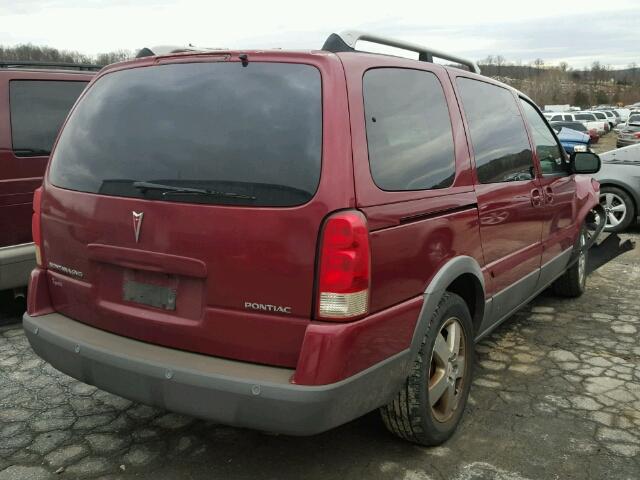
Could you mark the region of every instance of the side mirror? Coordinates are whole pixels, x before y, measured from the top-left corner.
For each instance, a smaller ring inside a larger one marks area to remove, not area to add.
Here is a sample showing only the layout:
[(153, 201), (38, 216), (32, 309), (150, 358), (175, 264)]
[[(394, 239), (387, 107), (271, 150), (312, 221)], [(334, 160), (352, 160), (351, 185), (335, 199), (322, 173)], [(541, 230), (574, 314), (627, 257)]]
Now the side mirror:
[(601, 165), (601, 161), (599, 156), (592, 152), (574, 152), (570, 157), (570, 165), (572, 173), (583, 174), (593, 174), (599, 172)]

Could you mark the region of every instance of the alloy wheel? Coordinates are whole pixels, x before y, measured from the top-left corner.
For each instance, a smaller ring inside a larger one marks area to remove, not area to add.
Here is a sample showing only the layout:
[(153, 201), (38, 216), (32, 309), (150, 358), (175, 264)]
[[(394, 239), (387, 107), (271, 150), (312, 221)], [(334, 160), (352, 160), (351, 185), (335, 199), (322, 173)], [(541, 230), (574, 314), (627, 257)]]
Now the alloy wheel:
[(442, 326), (436, 338), (431, 356), (429, 372), (428, 393), (433, 416), (438, 422), (445, 422), (451, 418), (459, 406), (464, 388), (463, 384), (465, 376), (466, 364), (467, 340), (459, 318), (450, 317)]
[(586, 252), (587, 234), (583, 232), (580, 237), (580, 251), (578, 261), (578, 279), (581, 286), (584, 282), (586, 277), (586, 258), (587, 256)]
[(606, 215), (606, 223), (605, 228), (612, 228), (617, 226), (625, 220), (627, 213), (627, 206), (621, 197), (614, 193), (608, 192), (600, 195), (600, 204), (604, 207)]

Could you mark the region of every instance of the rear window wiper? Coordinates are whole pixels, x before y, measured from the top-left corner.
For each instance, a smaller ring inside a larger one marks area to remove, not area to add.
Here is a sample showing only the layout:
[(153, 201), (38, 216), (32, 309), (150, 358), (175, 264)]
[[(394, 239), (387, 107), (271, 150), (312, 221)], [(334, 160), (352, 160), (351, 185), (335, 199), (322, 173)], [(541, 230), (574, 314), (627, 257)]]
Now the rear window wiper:
[(17, 156), (47, 156), (51, 154), (49, 150), (33, 148), (18, 148), (13, 150), (14, 154)]
[(255, 196), (240, 194), (233, 192), (225, 192), (213, 190), (187, 187), (181, 187), (170, 185), (141, 181), (135, 181), (132, 185), (136, 188), (144, 192), (148, 190), (157, 190), (162, 191), (162, 196), (165, 196), (173, 194), (189, 194), (238, 199), (249, 200), (256, 200)]

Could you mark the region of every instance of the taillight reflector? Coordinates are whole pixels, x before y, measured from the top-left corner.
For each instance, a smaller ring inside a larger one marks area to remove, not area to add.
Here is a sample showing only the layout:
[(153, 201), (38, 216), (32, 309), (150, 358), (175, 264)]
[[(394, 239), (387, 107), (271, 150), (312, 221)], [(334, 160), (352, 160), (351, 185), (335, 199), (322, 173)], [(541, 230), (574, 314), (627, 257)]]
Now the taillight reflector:
[(343, 211), (332, 215), (325, 222), (321, 237), (318, 280), (317, 315), (319, 319), (334, 320), (352, 319), (365, 315), (368, 311), (370, 283), (370, 253), (369, 236), (366, 219), (362, 213), (357, 211)]
[(41, 209), (41, 205), (42, 187), (38, 187), (34, 192), (33, 201), (32, 228), (32, 236), (35, 247), (36, 260), (37, 266), (42, 266), (41, 243), (41, 223), (40, 219)]

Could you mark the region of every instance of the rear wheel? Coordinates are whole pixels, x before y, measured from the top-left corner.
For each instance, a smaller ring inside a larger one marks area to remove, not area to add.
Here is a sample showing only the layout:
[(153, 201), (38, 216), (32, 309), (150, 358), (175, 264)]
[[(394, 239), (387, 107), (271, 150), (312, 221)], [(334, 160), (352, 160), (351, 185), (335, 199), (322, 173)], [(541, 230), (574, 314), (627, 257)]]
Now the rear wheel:
[(553, 292), (557, 295), (567, 297), (578, 297), (582, 295), (586, 288), (586, 279), (587, 275), (586, 268), (588, 256), (588, 249), (586, 248), (588, 240), (588, 234), (587, 229), (583, 227), (580, 234), (576, 248), (579, 248), (577, 261), (559, 278), (553, 283)]
[(635, 208), (631, 197), (623, 190), (616, 187), (608, 186), (603, 186), (600, 191), (600, 203), (606, 211), (606, 220), (605, 231), (615, 233), (624, 231), (629, 226), (633, 219)]
[(409, 376), (395, 399), (388, 405), (381, 408), (381, 416), (386, 426), (391, 432), (404, 439), (419, 444), (432, 446), (441, 444), (453, 434), (463, 414), (469, 392), (474, 356), (473, 329), (470, 313), (464, 300), (456, 294), (445, 292), (435, 312)]

